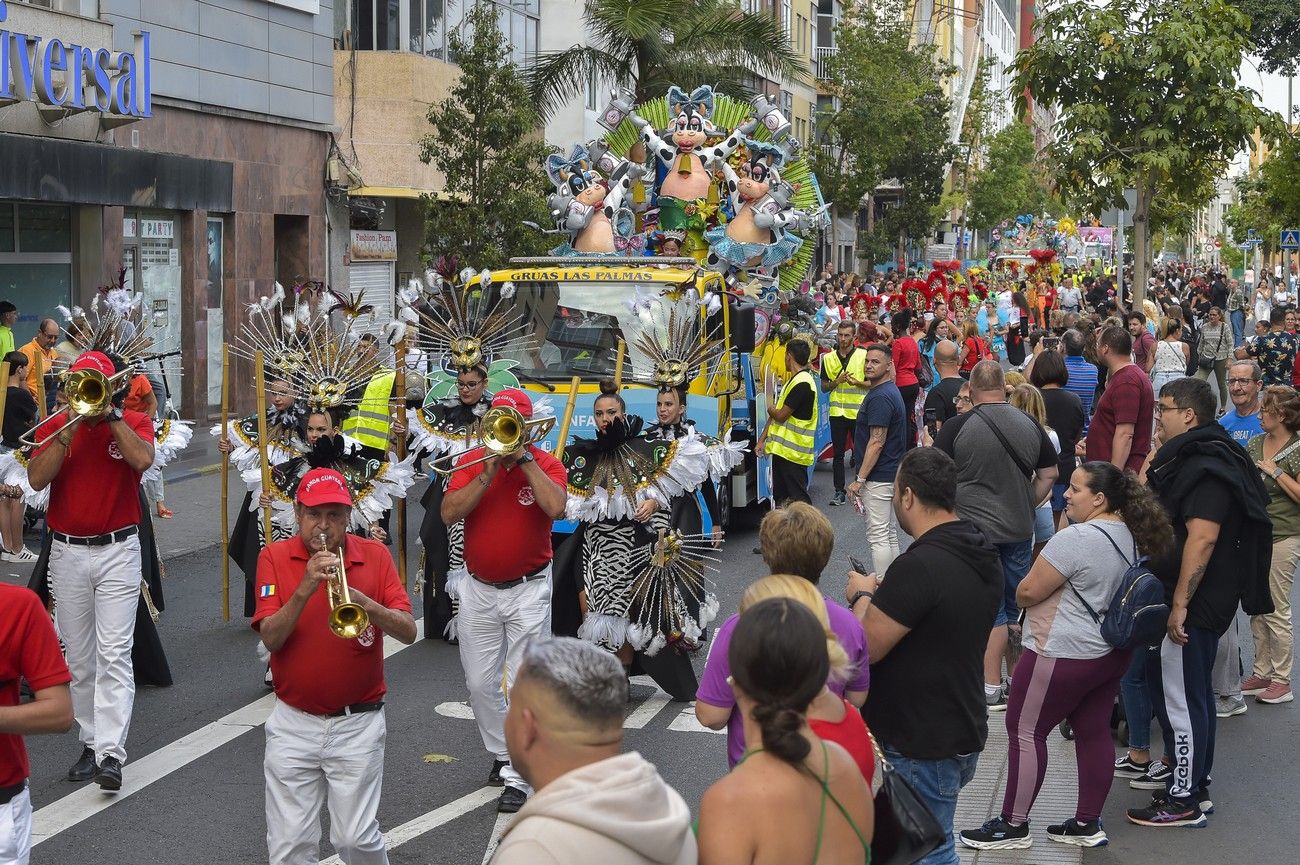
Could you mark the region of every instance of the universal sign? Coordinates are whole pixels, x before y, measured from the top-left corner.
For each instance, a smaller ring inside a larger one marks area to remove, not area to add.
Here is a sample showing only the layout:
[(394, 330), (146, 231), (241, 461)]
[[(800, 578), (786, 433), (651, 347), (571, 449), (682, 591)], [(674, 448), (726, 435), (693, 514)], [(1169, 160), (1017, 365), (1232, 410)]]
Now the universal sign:
[[(25, 100), (34, 101), (42, 106), (69, 111), (91, 111), (141, 118), (151, 117), (150, 60), (150, 34), (144, 31), (136, 35), (134, 52), (121, 52), (66, 43), (61, 40), (0, 29), (0, 105)], [(0, 26), (9, 18), (7, 0), (0, 0)]]

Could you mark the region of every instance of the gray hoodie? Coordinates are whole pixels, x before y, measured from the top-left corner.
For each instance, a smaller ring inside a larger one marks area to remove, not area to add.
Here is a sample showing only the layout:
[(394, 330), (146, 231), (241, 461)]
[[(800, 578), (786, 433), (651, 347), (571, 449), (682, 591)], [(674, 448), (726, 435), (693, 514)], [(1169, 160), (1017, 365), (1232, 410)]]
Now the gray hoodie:
[(493, 865), (666, 865), (696, 865), (697, 845), (690, 826), (690, 811), (682, 797), (662, 780), (654, 766), (633, 751), (570, 771), (540, 790), (522, 807), (503, 837), (492, 861)]

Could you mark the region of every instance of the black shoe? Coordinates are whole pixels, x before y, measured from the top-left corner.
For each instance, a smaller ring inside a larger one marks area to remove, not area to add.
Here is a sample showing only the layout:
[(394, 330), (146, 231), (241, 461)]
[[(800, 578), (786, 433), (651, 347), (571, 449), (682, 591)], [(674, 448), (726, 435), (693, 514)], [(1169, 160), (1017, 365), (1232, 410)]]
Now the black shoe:
[(1108, 845), (1108, 839), (1100, 821), (1095, 821), (1085, 824), (1081, 824), (1074, 818), (1070, 818), (1062, 824), (1048, 826), (1046, 831), (1049, 839), (1068, 845), (1089, 848)]
[(104, 791), (116, 791), (120, 789), (122, 784), (122, 762), (116, 758), (109, 756), (103, 759), (93, 779)]
[(752, 551), (754, 555), (762, 555), (762, 551), (760, 547), (754, 547)]
[(1206, 818), (1195, 800), (1178, 801), (1161, 794), (1157, 794), (1148, 808), (1130, 809), (1126, 813), (1129, 821), (1138, 825), (1153, 827), (1180, 827), (1203, 828), (1208, 824)]
[(835, 493), (832, 499), (829, 503), (830, 506), (841, 506), (846, 504), (846, 491), (840, 490)]
[(495, 786), (499, 787), (505, 785), (501, 775), (501, 771), (505, 766), (509, 765), (509, 761), (494, 759), (491, 771), (488, 776), (487, 784), (490, 786)]
[(514, 787), (506, 786), (498, 800), (497, 807), (498, 813), (517, 813), (527, 800), (527, 794), (523, 791)]
[(86, 745), (79, 759), (67, 772), (67, 780), (74, 782), (83, 782), (91, 780), (96, 774), (98, 767), (96, 762), (94, 749)]
[(1000, 816), (988, 821), (978, 829), (961, 831), (958, 836), (962, 845), (976, 849), (990, 850), (1011, 849), (1028, 849), (1032, 843), (1028, 822), (1015, 827)]

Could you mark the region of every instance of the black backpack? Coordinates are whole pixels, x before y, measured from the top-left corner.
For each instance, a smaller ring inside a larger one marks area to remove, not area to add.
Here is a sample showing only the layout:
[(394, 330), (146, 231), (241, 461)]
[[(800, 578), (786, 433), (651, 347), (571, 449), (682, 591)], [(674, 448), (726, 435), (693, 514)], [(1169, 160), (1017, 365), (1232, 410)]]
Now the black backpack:
[(1126, 649), (1157, 645), (1166, 633), (1170, 607), (1164, 601), (1164, 587), (1147, 566), (1147, 557), (1139, 555), (1136, 546), (1131, 564), (1109, 533), (1099, 526), (1092, 526), (1104, 536), (1128, 566), (1107, 608), (1098, 614), (1071, 583), (1071, 589), (1095, 622), (1100, 625), (1101, 637), (1113, 648)]

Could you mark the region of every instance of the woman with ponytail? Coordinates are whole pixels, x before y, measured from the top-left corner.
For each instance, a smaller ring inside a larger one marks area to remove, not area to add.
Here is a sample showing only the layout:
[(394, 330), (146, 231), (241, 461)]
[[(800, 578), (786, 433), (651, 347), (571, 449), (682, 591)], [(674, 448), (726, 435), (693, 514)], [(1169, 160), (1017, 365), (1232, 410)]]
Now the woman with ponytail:
[(740, 617), (728, 649), (733, 688), (743, 716), (749, 750), (734, 770), (706, 791), (700, 803), (699, 834), (700, 865), (744, 863), (813, 863), (817, 865), (859, 865), (868, 859), (874, 819), (870, 788), (850, 755), (837, 744), (819, 739), (808, 726), (807, 713), (822, 691), (831, 669), (826, 629), (805, 604), (789, 598), (775, 597), (757, 602)]
[(1139, 554), (1157, 559), (1172, 547), (1173, 535), (1168, 517), (1156, 498), (1131, 472), (1122, 472), (1110, 463), (1093, 460), (1074, 470), (1065, 496), (1070, 523), (1049, 541), (1016, 592), (1024, 613), (1023, 654), (1014, 671), (1006, 716), (1010, 744), (1007, 787), (1001, 814), (977, 829), (960, 832), (963, 845), (978, 849), (1022, 849), (1031, 846), (1028, 815), (1045, 776), (1047, 735), (1063, 720), (1069, 720), (1075, 732), (1079, 785), (1075, 817), (1046, 828), (1049, 839), (1074, 846), (1091, 847), (1108, 843), (1099, 818), (1115, 772), (1109, 722), (1120, 681), (1130, 663), (1132, 651), (1113, 649), (1101, 636), (1100, 625), (1089, 611), (1106, 610), (1126, 571)]
[[(787, 574), (776, 574), (764, 578), (752, 584), (743, 595), (739, 607), (740, 615), (760, 602), (772, 598), (786, 598), (798, 601), (810, 610), (823, 628), (830, 668), (829, 682), (846, 683), (856, 671), (831, 626), (824, 598), (812, 584), (803, 578)], [(807, 713), (808, 725), (819, 738), (840, 744), (855, 760), (869, 786), (874, 778), (874, 757), (869, 734), (859, 710), (826, 685), (810, 704)]]

